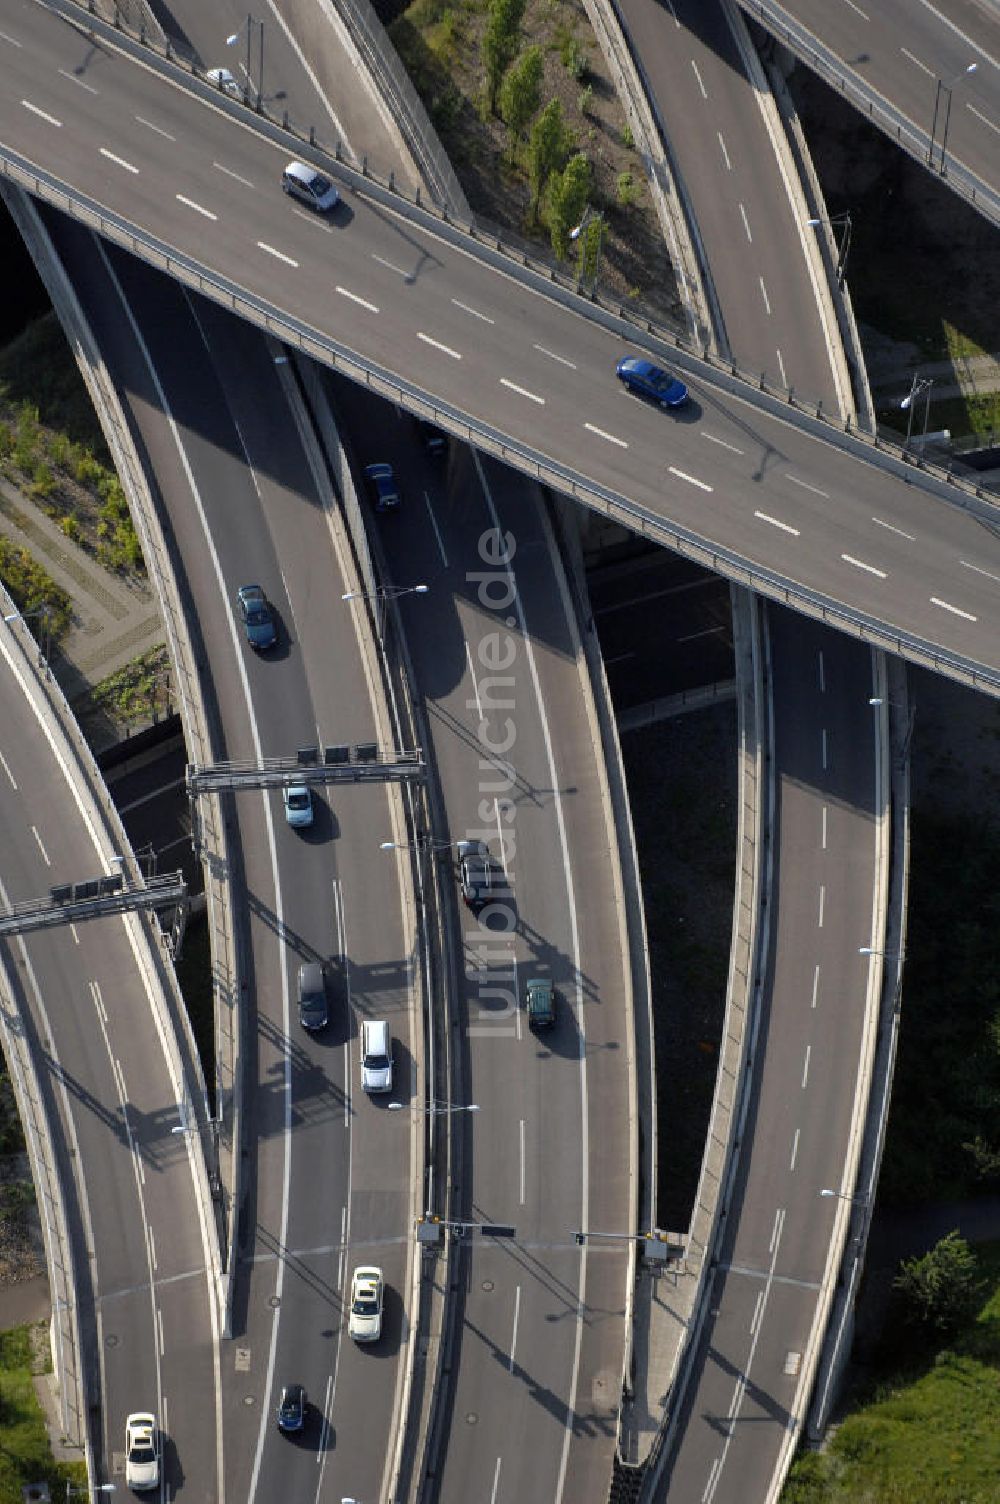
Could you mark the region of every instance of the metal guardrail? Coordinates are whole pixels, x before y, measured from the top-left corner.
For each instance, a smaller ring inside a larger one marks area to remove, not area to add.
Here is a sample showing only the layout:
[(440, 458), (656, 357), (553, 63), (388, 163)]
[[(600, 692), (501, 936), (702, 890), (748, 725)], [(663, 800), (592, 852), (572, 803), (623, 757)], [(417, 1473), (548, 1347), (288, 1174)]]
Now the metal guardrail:
[[(883, 96), (866, 84), (860, 75), (846, 69), (837, 55), (804, 26), (799, 24), (774, 0), (735, 0), (741, 8), (889, 136), (907, 153), (932, 171), (992, 222), (1000, 225), (1000, 195), (952, 156), (949, 162), (942, 159), (937, 167), (932, 160), (934, 144), (930, 133), (920, 128)], [(931, 100), (928, 96), (928, 116), (931, 112)]]
[[(187, 894), (187, 884), (179, 870), (176, 874), (154, 877), (142, 883), (124, 882), (120, 874), (52, 889), (48, 898), (19, 901), (0, 910), (0, 937), (22, 934), (41, 929), (144, 909), (152, 910), (183, 902)], [(91, 894), (84, 891), (91, 888), (98, 890)]]

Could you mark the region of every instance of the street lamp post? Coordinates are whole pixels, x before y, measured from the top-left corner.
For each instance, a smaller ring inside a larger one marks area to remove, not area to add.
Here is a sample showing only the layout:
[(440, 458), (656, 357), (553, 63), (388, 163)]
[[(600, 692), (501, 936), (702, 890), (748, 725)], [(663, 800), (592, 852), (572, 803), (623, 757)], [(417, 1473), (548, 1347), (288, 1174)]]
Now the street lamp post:
[[(835, 274), (838, 287), (843, 287), (852, 233), (852, 220), (850, 211), (846, 211), (828, 219), (827, 222), (831, 229), (840, 229), (840, 234), (837, 240), (837, 254)], [(809, 227), (820, 228), (825, 221), (816, 217), (811, 217), (806, 222)]]
[(40, 667), (47, 662), (51, 647), (51, 632), (50, 628), (51, 614), (51, 608), (47, 605), (42, 605), (24, 612), (16, 611), (3, 616), (3, 622), (8, 625), (20, 620), (26, 622), (30, 619), (37, 618), (41, 620), (42, 624), (41, 640), (38, 645), (38, 666)]
[(259, 36), (258, 73), (256, 88), (256, 108), (259, 113), (262, 107), (263, 91), (264, 45), (264, 22), (248, 14), (246, 21), (238, 31), (227, 37), (226, 45), (231, 47), (238, 44), (243, 33), (246, 32), (246, 59), (245, 70), (248, 86), (252, 86), (251, 67), (251, 43), (254, 26), (258, 28)]
[(905, 709), (908, 713), (907, 728), (899, 749), (899, 758), (900, 766), (904, 766), (906, 761), (914, 729), (917, 708), (915, 703), (899, 702), (888, 700), (880, 696), (870, 696), (868, 702), (871, 707), (878, 708), (884, 705), (891, 709)]
[(929, 417), (930, 392), (933, 385), (933, 378), (923, 378), (914, 373), (910, 393), (900, 401), (900, 409), (908, 411), (908, 423), (904, 451), (909, 447), (912, 432), (913, 418), (916, 402), (921, 393), (926, 393), (924, 406), (923, 439), (926, 440)]
[(454, 843), (449, 840), (433, 838), (426, 834), (418, 832), (413, 842), (402, 842), (384, 841), (380, 843), (380, 850), (386, 851), (395, 850), (415, 850), (421, 852), (431, 852), (439, 850), (451, 850)]
[(977, 71), (978, 63), (973, 61), (948, 80), (937, 79), (934, 109), (928, 152), (928, 164), (933, 166), (936, 131), (942, 97), (945, 96), (945, 110), (940, 149), (940, 161), (937, 169), (942, 176), (946, 175), (946, 147), (950, 118), (953, 87), (964, 77), (970, 75)]
[(349, 591), (342, 594), (341, 599), (346, 602), (361, 600), (373, 603), (375, 607), (377, 631), (380, 642), (384, 640), (385, 604), (387, 600), (395, 600), (410, 594), (422, 595), (428, 593), (429, 587), (425, 582), (408, 586), (377, 586), (374, 592), (368, 592), (363, 590)]
[(88, 1485), (77, 1489), (67, 1480), (65, 1497), (67, 1501), (72, 1497), (78, 1496), (93, 1499), (95, 1494), (108, 1493), (115, 1491), (117, 1486), (113, 1483), (98, 1484), (92, 1487)]
[[(569, 231), (569, 239), (575, 242), (582, 236), (591, 223), (596, 223), (598, 227), (593, 270), (590, 282), (591, 293), (596, 286), (599, 274), (603, 237), (604, 218), (603, 212), (594, 210), (588, 204), (581, 222)], [(586, 279), (586, 264), (588, 252), (588, 241), (584, 239), (581, 257), (581, 283)]]
[(408, 1111), (431, 1116), (451, 1114), (465, 1112), (474, 1113), (480, 1110), (479, 1104), (462, 1104), (440, 1103), (433, 1101), (426, 1105), (407, 1106), (405, 1103), (395, 1102), (388, 1104), (388, 1111)]
[(833, 1188), (822, 1188), (819, 1192), (820, 1197), (838, 1199), (854, 1205), (867, 1206), (869, 1198), (864, 1194), (859, 1194), (853, 1195), (841, 1192)]

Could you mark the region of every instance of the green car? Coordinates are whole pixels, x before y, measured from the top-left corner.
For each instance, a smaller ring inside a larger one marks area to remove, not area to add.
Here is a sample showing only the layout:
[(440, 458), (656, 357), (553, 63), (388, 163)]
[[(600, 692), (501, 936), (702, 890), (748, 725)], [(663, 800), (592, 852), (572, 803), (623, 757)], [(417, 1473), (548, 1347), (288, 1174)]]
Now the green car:
[(541, 1028), (551, 1026), (555, 1020), (554, 994), (551, 983), (547, 979), (534, 978), (528, 980), (526, 986), (526, 1009), (529, 1026), (533, 1028)]

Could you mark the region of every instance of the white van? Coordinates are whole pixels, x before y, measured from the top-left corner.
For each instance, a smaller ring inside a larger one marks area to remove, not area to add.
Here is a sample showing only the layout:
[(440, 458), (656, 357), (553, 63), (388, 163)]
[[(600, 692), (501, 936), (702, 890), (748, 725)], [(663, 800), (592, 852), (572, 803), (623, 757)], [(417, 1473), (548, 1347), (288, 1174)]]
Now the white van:
[(361, 1044), (361, 1060), (362, 1084), (365, 1091), (371, 1093), (389, 1092), (392, 1088), (392, 1042), (387, 1022), (382, 1020), (367, 1020), (362, 1023)]

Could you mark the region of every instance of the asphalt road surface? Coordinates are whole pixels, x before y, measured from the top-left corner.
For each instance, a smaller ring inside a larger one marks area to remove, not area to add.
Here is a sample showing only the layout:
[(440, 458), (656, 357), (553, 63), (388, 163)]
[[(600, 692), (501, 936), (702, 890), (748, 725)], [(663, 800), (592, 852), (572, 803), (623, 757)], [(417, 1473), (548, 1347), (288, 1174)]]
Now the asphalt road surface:
[(967, 515), (940, 504), (945, 491), (889, 465), (874, 464), (715, 386), (697, 363), (678, 353), (675, 363), (690, 378), (692, 400), (682, 414), (664, 416), (615, 388), (614, 365), (627, 347), (620, 336), (487, 267), (439, 235), (352, 190), (330, 225), (285, 203), (276, 185), (283, 154), (215, 107), (197, 104), (170, 83), (85, 43), (43, 9), (14, 0), (9, 90), (0, 102), (0, 141), (244, 286), (253, 296), (283, 307), (458, 414), (473, 414), (596, 485), (805, 588), (996, 672), (996, 583), (1000, 575), (1000, 541)]

